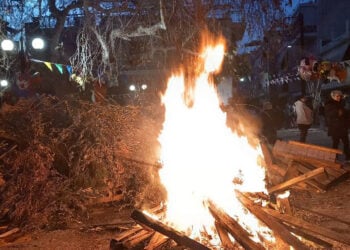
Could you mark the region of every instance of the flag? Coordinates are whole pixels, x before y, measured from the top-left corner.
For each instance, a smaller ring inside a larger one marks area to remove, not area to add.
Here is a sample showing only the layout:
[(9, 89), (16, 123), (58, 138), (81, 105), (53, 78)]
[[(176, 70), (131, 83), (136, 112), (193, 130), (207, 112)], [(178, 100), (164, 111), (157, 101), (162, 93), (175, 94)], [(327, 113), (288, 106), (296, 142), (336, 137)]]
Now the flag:
[(72, 66), (68, 65), (67, 64), (66, 68), (70, 76), (72, 73)]
[(50, 62), (44, 62), (44, 63), (52, 72), (52, 66)]
[(61, 74), (63, 74), (63, 68), (61, 64), (55, 64), (56, 67)]

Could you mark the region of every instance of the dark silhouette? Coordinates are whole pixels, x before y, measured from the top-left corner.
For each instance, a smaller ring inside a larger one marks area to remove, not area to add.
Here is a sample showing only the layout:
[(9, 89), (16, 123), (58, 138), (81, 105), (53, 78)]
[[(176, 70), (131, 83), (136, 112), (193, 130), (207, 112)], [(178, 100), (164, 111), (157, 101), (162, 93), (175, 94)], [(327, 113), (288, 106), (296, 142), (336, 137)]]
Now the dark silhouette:
[(336, 149), (339, 145), (341, 140), (343, 144), (343, 151), (348, 161), (350, 159), (349, 148), (348, 125), (348, 120), (349, 116), (348, 112), (345, 108), (345, 103), (343, 99), (343, 95), (341, 91), (337, 90), (331, 91), (331, 97), (329, 101), (325, 105), (325, 112), (326, 120), (328, 127), (328, 135), (332, 137), (332, 147)]

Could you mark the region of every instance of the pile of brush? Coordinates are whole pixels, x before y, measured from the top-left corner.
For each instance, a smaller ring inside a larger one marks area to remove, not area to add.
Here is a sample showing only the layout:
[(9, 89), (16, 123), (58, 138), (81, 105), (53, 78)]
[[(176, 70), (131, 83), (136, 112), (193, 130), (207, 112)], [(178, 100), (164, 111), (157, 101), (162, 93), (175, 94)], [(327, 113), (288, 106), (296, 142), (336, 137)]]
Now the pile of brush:
[(67, 219), (84, 214), (86, 206), (99, 202), (117, 200), (116, 197), (127, 206), (133, 206), (146, 201), (157, 204), (163, 199), (163, 192), (155, 180), (158, 172), (157, 155), (159, 145), (157, 140), (164, 117), (164, 111), (158, 100), (143, 106), (122, 106), (107, 100), (103, 103), (91, 103), (72, 97), (60, 99), (49, 96), (42, 96), (29, 99), (23, 99), (13, 106), (4, 105), (1, 110), (0, 121), (0, 221), (6, 220), (19, 226), (30, 226), (48, 227), (52, 221), (59, 221), (64, 224)]

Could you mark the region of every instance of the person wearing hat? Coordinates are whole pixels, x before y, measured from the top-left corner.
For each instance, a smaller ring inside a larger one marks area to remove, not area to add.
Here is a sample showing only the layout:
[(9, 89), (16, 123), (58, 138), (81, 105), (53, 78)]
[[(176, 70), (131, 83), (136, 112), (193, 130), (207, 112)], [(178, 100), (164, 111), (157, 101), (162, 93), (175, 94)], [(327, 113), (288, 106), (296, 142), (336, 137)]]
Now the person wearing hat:
[(350, 159), (349, 148), (348, 125), (348, 116), (349, 118), (348, 112), (345, 108), (345, 103), (343, 100), (343, 93), (339, 90), (334, 90), (330, 93), (331, 97), (329, 101), (325, 105), (325, 114), (326, 120), (328, 127), (328, 134), (332, 139), (332, 147), (337, 149), (338, 147), (341, 140), (343, 144), (343, 151), (348, 161)]
[(307, 98), (306, 96), (302, 96), (298, 98), (299, 99), (295, 102), (296, 122), (296, 123), (300, 132), (300, 136), (299, 141), (304, 143), (306, 140), (309, 128), (310, 128), (313, 122), (313, 111), (307, 104)]

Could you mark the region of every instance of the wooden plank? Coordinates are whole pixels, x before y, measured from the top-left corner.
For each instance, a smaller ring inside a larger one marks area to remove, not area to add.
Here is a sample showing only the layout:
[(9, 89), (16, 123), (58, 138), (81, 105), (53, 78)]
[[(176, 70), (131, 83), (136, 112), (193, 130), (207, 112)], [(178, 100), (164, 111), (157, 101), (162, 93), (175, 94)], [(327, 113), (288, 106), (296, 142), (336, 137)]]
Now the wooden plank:
[(18, 228), (14, 228), (4, 233), (0, 234), (0, 239), (3, 239), (8, 237), (20, 231), (20, 229)]
[(300, 182), (302, 182), (312, 178), (315, 176), (322, 174), (325, 171), (324, 168), (319, 168), (302, 175), (289, 180), (283, 183), (277, 185), (268, 189), (268, 192), (271, 193), (283, 190)]
[[(307, 180), (306, 183), (315, 188), (318, 190), (323, 192), (327, 190), (327, 183), (324, 183), (323, 179), (321, 179), (321, 176), (314, 176), (315, 180)], [(294, 163), (297, 169), (303, 174), (305, 174), (311, 171), (313, 171), (302, 164), (298, 162), (296, 162)]]
[(298, 208), (299, 210), (303, 210), (309, 212), (309, 213), (313, 213), (320, 216), (329, 218), (336, 221), (347, 225), (350, 226), (350, 221), (346, 221), (333, 216), (331, 216), (327, 214), (321, 212), (306, 208), (304, 206), (302, 207), (294, 204), (294, 207)]
[(131, 215), (131, 219), (132, 217), (136, 222), (140, 222), (141, 224), (145, 224), (146, 226), (151, 228), (156, 231), (165, 235), (172, 239), (180, 245), (194, 249), (199, 250), (209, 250), (211, 249), (194, 240), (181, 233), (158, 221), (145, 214), (141, 211), (137, 210), (134, 210)]
[(268, 147), (265, 143), (261, 142), (260, 144), (266, 165), (269, 166), (273, 164), (274, 164), (274, 160), (272, 155)]
[(281, 167), (277, 164), (272, 164), (268, 166), (268, 169), (273, 171), (283, 177), (286, 174), (287, 170)]
[(121, 241), (130, 236), (137, 233), (142, 230), (143, 230), (141, 226), (138, 225), (134, 227), (117, 235), (114, 239), (119, 242), (120, 241)]
[(154, 231), (151, 231), (143, 230), (129, 238), (125, 241), (124, 240), (123, 245), (129, 249), (130, 249), (134, 247), (143, 241), (151, 237), (154, 233)]
[[(332, 243), (325, 240), (319, 238), (309, 233), (308, 231), (304, 230), (287, 225), (285, 225), (287, 229), (291, 232), (296, 234), (304, 238), (305, 239), (315, 243), (324, 248), (328, 249), (332, 249), (333, 244)], [(317, 249), (316, 247), (315, 249)]]
[(123, 194), (118, 194), (113, 196), (108, 197), (110, 196), (95, 198), (92, 199), (86, 204), (90, 206), (93, 205), (107, 203), (111, 202), (120, 201), (124, 198)]
[(215, 226), (219, 236), (223, 249), (227, 250), (231, 250), (238, 249), (239, 247), (239, 246), (233, 243), (229, 237), (228, 233), (220, 223), (216, 222), (215, 221)]
[(298, 155), (287, 153), (280, 154), (279, 152), (275, 152), (275, 156), (278, 157), (278, 156), (281, 157), (287, 158), (299, 161), (304, 161), (319, 167), (330, 167), (338, 169), (339, 169), (343, 166), (340, 163), (323, 160), (314, 159), (312, 158), (306, 157), (302, 155)]
[(273, 153), (275, 156), (288, 157), (293, 159), (300, 160), (308, 161), (318, 166), (327, 167), (341, 168), (341, 164), (336, 161), (337, 153), (341, 154), (342, 152), (341, 150), (330, 148), (309, 144), (293, 141), (289, 141), (283, 148), (283, 150), (278, 146), (285, 143), (279, 141), (274, 144)]
[(312, 144), (308, 144), (296, 141), (288, 141), (289, 144), (294, 145), (300, 146), (302, 147), (315, 149), (326, 152), (330, 152), (334, 154), (342, 154), (342, 151), (338, 149), (335, 149), (321, 146)]
[(221, 210), (216, 207), (212, 202), (209, 202), (209, 210), (215, 219), (225, 228), (244, 249), (257, 249), (263, 250), (264, 248), (263, 246), (258, 243), (253, 241), (250, 237), (251, 235), (240, 225), (231, 217)]
[(294, 248), (300, 250), (309, 249), (306, 245), (301, 242), (298, 238), (293, 235), (286, 229), (284, 225), (279, 222), (274, 218), (267, 213), (262, 210), (262, 207), (255, 204), (241, 193), (237, 191), (236, 190), (236, 195), (237, 197), (244, 206), (260, 220), (264, 223), (273, 231), (275, 235), (288, 244)]
[(293, 216), (291, 216), (287, 214), (280, 214), (279, 212), (272, 209), (266, 208), (262, 208), (262, 210), (279, 220), (281, 221), (289, 224), (309, 231), (323, 236), (325, 237), (333, 240), (350, 246), (350, 235), (344, 235), (328, 229), (319, 227), (313, 223), (309, 223)]
[(147, 246), (143, 249), (146, 250), (152, 250), (159, 247), (164, 244), (169, 240), (171, 240), (166, 236), (165, 235), (158, 233), (160, 232), (155, 232)]
[[(325, 174), (315, 177), (315, 179), (320, 185), (318, 186), (322, 187), (322, 189), (326, 190), (343, 180), (347, 178), (349, 174), (349, 172), (343, 169), (325, 168)], [(303, 162), (296, 162), (296, 165), (301, 172), (307, 172), (307, 170), (312, 170), (316, 168), (310, 164)]]

